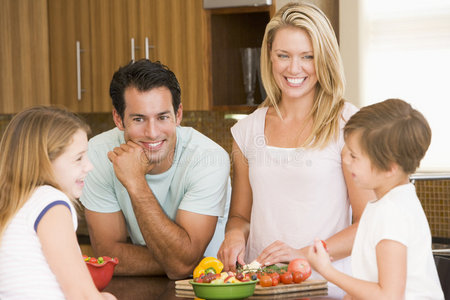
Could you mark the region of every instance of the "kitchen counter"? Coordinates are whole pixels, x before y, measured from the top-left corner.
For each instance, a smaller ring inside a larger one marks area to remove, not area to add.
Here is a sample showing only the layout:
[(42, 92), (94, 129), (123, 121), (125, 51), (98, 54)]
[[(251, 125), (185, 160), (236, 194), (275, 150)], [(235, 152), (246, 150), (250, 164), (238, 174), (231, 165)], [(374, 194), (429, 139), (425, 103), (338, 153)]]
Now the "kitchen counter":
[[(114, 276), (109, 284), (104, 291), (112, 293), (120, 300), (136, 300), (143, 299), (150, 300), (154, 299), (163, 300), (173, 300), (194, 299), (194, 297), (178, 296), (175, 287), (175, 281), (170, 280), (166, 277), (141, 277), (119, 276)], [(302, 298), (295, 294), (283, 294), (282, 298), (278, 294), (278, 297), (273, 297), (272, 299), (303, 299), (326, 300), (342, 299), (343, 293), (341, 290), (335, 287), (331, 287), (328, 291), (328, 295), (320, 296), (307, 296), (307, 298)], [(252, 297), (248, 299), (263, 299), (256, 297)], [(264, 299), (271, 299), (265, 296)]]

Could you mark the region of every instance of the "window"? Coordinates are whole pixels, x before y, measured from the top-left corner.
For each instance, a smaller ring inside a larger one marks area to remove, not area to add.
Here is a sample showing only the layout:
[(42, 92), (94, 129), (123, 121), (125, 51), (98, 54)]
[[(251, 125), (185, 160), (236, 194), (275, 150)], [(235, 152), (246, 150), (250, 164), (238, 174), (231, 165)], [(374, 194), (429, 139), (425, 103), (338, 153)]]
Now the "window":
[[(450, 171), (450, 0), (399, 0), (395, 1), (387, 0), (356, 0), (358, 7), (351, 12), (341, 5), (341, 21), (348, 24), (341, 27), (341, 48), (347, 73), (348, 65), (351, 73), (347, 81), (347, 86), (354, 84), (360, 85), (353, 92), (353, 99), (349, 99), (360, 107), (390, 98), (400, 98), (410, 103), (426, 117), (432, 129), (432, 143), (418, 171)], [(348, 42), (355, 44), (351, 39), (352, 35), (357, 41), (353, 49), (357, 59), (352, 61), (350, 53), (343, 53), (349, 49)], [(352, 32), (342, 32), (356, 21), (358, 28)], [(351, 20), (344, 20), (347, 16)]]

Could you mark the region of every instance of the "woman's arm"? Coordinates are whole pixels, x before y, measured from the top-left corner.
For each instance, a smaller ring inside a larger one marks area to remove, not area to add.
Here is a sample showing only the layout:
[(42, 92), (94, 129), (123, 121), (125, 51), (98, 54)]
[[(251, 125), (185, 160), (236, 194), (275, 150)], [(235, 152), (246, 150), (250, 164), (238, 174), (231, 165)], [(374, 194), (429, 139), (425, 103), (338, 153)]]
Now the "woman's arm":
[[(342, 166), (344, 177), (346, 183), (349, 200), (352, 208), (352, 225), (337, 233), (326, 240), (328, 250), (332, 258), (336, 260), (349, 256), (351, 252), (355, 235), (360, 218), (368, 201), (376, 199), (375, 193), (371, 190), (362, 189), (355, 184), (351, 174), (346, 167), (344, 163), (344, 156), (348, 154), (348, 150), (345, 145), (341, 155), (342, 157)], [(302, 249), (304, 254), (306, 254), (307, 249)]]
[(224, 265), (224, 270), (236, 270), (236, 261), (244, 266), (245, 247), (249, 232), (250, 220), (252, 204), (252, 192), (249, 180), (249, 175), (248, 162), (235, 141), (233, 141), (231, 157), (232, 155), (233, 175), (232, 192), (230, 210), (226, 228), (225, 239), (220, 248), (218, 254), (218, 259), (222, 261)]
[(37, 228), (37, 234), (40, 240), (45, 257), (52, 271), (55, 275), (60, 285), (63, 292), (67, 299), (115, 299), (115, 297), (108, 293), (100, 293), (95, 286), (85, 263), (82, 257), (74, 229), (70, 210), (65, 205), (55, 205), (46, 212), (40, 221)]
[(377, 244), (376, 249), (378, 276), (378, 282), (371, 282), (354, 278), (343, 273), (335, 269), (331, 264), (327, 253), (319, 241), (314, 242), (315, 250), (312, 246), (308, 253), (308, 259), (312, 266), (316, 270), (329, 281), (337, 285), (354, 298), (359, 299), (403, 299), (406, 285), (407, 249), (403, 244), (392, 240), (382, 240)]

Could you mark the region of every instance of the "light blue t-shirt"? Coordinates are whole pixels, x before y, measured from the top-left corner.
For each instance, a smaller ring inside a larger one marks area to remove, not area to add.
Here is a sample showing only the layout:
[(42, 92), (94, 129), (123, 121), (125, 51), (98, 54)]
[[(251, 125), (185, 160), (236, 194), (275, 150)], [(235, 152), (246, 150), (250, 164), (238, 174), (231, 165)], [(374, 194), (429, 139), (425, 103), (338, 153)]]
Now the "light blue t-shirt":
[[(171, 220), (175, 219), (178, 209), (206, 215), (219, 216), (215, 234), (205, 254), (209, 256), (217, 256), (217, 252), (224, 237), (224, 230), (228, 213), (230, 198), (230, 186), (229, 179), (230, 163), (228, 153), (220, 146), (204, 135), (192, 128), (178, 126), (176, 130), (177, 138), (173, 164), (170, 169), (161, 174), (151, 175), (147, 174), (146, 179), (152, 191), (165, 213)], [(131, 241), (135, 244), (142, 245), (146, 244), (138, 225), (128, 193), (115, 175), (112, 163), (108, 160), (107, 153), (121, 144), (125, 143), (123, 131), (115, 128), (93, 137), (89, 142), (88, 156), (94, 167), (85, 180), (85, 186), (80, 200), (87, 209), (97, 212), (109, 213), (123, 211)]]

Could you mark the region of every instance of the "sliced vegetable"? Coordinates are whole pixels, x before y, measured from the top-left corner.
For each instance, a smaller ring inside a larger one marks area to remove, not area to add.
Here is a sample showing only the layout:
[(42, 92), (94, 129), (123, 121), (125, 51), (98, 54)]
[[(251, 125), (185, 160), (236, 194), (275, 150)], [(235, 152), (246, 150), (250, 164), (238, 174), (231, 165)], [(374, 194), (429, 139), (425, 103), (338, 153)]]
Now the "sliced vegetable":
[(199, 277), (202, 273), (206, 274), (214, 272), (213, 274), (219, 274), (223, 269), (223, 263), (219, 260), (217, 258), (211, 257), (204, 257), (200, 262), (194, 270), (193, 272), (193, 276), (194, 278)]

